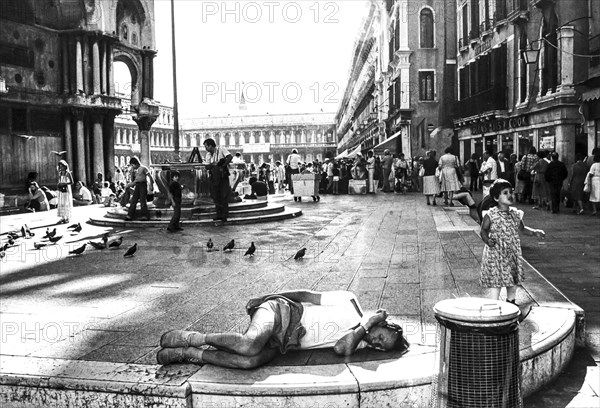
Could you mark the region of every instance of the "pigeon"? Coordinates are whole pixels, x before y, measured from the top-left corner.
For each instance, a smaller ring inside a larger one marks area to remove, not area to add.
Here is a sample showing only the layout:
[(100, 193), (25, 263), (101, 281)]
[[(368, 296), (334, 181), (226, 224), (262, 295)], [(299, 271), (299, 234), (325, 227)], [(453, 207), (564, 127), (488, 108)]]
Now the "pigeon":
[(28, 224), (24, 224), (25, 234), (26, 232), (26, 238), (30, 238), (34, 236), (36, 234), (32, 232), (31, 232), (30, 228), (26, 225)]
[(211, 238), (210, 237), (206, 245), (207, 249), (208, 252), (212, 251), (214, 246), (214, 245)]
[(8, 243), (10, 246), (14, 245), (15, 241), (12, 236), (9, 236), (8, 239)]
[(56, 234), (56, 228), (54, 228), (51, 232), (47, 227), (46, 233), (44, 237), (45, 238), (51, 238), (55, 236)]
[(34, 246), (36, 250), (38, 250), (48, 245), (47, 244), (47, 243), (38, 242), (34, 242)]
[(105, 247), (107, 246), (108, 238), (108, 233), (106, 233), (102, 236), (102, 240)]
[(67, 153), (67, 151), (56, 151), (52, 150), (54, 151), (49, 152), (54, 154), (58, 157), (61, 157)]
[(21, 233), (23, 238), (27, 237), (26, 230), (25, 232), (25, 228), (23, 225), (21, 228)]
[(124, 255), (124, 257), (129, 257), (134, 255), (137, 249), (137, 243), (134, 243), (134, 245), (127, 249), (127, 250)]
[(62, 237), (63, 236), (52, 236), (52, 237), (48, 239), (53, 243), (55, 243), (59, 241)]
[(67, 229), (74, 229), (78, 227), (79, 226), (81, 225), (78, 223), (74, 223), (76, 224), (73, 224), (67, 227)]
[(245, 253), (244, 256), (253, 256), (256, 250), (256, 248), (253, 241), (252, 241), (250, 246)]
[(124, 237), (119, 237), (118, 239), (114, 241), (109, 244), (109, 248), (117, 248), (122, 244), (123, 238)]
[(235, 244), (235, 242), (233, 238), (223, 249), (223, 251), (230, 251), (234, 248)]
[(5, 257), (6, 253), (4, 251), (0, 251), (0, 259), (3, 259)]
[(302, 248), (295, 254), (294, 259), (296, 260), (301, 259), (305, 256), (306, 252), (306, 248)]
[(80, 224), (78, 224), (78, 226), (73, 229), (73, 232), (77, 233), (81, 232), (82, 228)]
[(8, 250), (9, 245), (10, 244), (6, 243), (0, 248), (0, 252), (2, 252), (6, 251), (7, 248)]
[(101, 242), (102, 243), (99, 243), (92, 241), (87, 242), (96, 249), (101, 250), (105, 249), (106, 248), (106, 244)]
[(21, 236), (16, 232), (9, 232), (8, 235), (8, 237), (13, 239), (14, 240), (19, 238)]
[(83, 253), (85, 250), (86, 245), (85, 242), (82, 246), (71, 251), (69, 251), (69, 254), (79, 255)]

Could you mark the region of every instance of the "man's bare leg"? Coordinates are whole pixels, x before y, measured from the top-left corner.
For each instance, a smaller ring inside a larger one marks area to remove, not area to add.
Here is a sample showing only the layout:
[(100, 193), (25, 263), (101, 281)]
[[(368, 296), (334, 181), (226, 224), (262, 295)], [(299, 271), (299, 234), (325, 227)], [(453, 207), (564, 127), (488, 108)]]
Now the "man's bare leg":
[(258, 353), (258, 354), (250, 356), (241, 355), (220, 350), (204, 350), (202, 354), (202, 362), (224, 367), (233, 368), (250, 369), (258, 367), (270, 361), (280, 353), (277, 348), (265, 348)]
[(244, 356), (252, 356), (256, 355), (263, 350), (273, 333), (275, 321), (275, 313), (271, 310), (258, 308), (254, 314), (251, 322), (246, 330), (243, 334), (234, 332), (230, 333), (210, 333), (206, 334), (205, 343), (225, 351)]

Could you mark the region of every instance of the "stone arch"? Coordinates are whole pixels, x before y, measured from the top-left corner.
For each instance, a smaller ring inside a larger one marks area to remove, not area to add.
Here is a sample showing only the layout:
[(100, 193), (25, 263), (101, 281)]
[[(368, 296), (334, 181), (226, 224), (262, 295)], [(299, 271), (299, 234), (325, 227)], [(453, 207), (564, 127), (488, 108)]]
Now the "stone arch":
[[(130, 83), (117, 84), (120, 86), (114, 88), (120, 93), (129, 93), (131, 100), (131, 106), (137, 106), (141, 99), (140, 91), (142, 78), (141, 77), (141, 62), (138, 57), (121, 49), (116, 49), (114, 56), (114, 62), (117, 63), (122, 62), (127, 66), (130, 76)], [(124, 80), (120, 78), (115, 78), (115, 80), (121, 80), (122, 83)]]

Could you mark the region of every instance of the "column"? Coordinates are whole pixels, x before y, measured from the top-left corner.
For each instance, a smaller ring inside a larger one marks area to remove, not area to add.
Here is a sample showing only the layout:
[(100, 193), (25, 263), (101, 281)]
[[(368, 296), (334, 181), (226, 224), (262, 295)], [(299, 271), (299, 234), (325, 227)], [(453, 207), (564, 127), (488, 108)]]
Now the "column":
[(71, 115), (67, 112), (65, 112), (64, 117), (64, 131), (63, 148), (66, 152), (66, 160), (70, 167), (73, 165), (73, 150), (71, 128)]
[(84, 37), (81, 42), (82, 48), (83, 63), (82, 67), (83, 83), (83, 91), (85, 94), (89, 94), (93, 92), (90, 88), (90, 72), (89, 68), (90, 52), (89, 42), (87, 37)]
[(112, 43), (107, 43), (106, 49), (108, 54), (107, 59), (107, 82), (108, 80), (107, 86), (109, 96), (114, 96), (115, 92), (114, 91), (114, 83), (113, 60), (113, 48)]
[(83, 67), (82, 46), (81, 42), (81, 38), (77, 38), (75, 43), (76, 61), (75, 59), (76, 67), (76, 88), (75, 93), (84, 93)]
[(69, 65), (69, 41), (67, 37), (63, 37), (61, 46), (62, 52), (62, 69), (63, 91), (64, 94), (68, 94), (70, 91)]
[(313, 129), (311, 138), (311, 142), (312, 144), (316, 144), (316, 131), (317, 130)]
[(306, 135), (304, 129), (302, 129), (301, 132), (301, 143), (305, 144), (306, 142)]
[(94, 37), (92, 47), (92, 58), (93, 70), (92, 74), (93, 92), (94, 95), (97, 95), (101, 93), (101, 88), (100, 67), (101, 63), (100, 62), (100, 56), (98, 39)]
[(94, 115), (92, 119), (93, 123), (93, 133), (92, 156), (92, 161), (93, 175), (94, 179), (98, 173), (102, 173), (104, 176), (104, 157), (103, 134), (103, 127), (102, 129), (103, 115)]
[(464, 155), (465, 142), (464, 140), (460, 140), (459, 143), (459, 159), (461, 163), (463, 163), (467, 160), (466, 159)]
[(574, 61), (573, 55), (574, 47), (574, 26), (565, 26), (560, 28), (558, 34), (559, 38), (558, 40), (560, 45), (559, 58), (560, 78), (561, 82), (558, 91), (561, 92), (574, 92), (573, 87)]
[(101, 71), (100, 75), (101, 83), (101, 93), (106, 95), (108, 90), (107, 71), (107, 63), (108, 65), (107, 56), (107, 52), (108, 48), (106, 40), (101, 41), (101, 56), (102, 54), (101, 63)]
[(555, 141), (555, 151), (559, 154), (560, 160), (564, 162), (567, 167), (574, 163), (575, 149), (575, 126), (571, 124), (562, 124), (556, 126)]
[(87, 180), (87, 176), (85, 159), (86, 155), (85, 146), (84, 121), (83, 123), (84, 115), (83, 111), (79, 110), (73, 110), (73, 115), (76, 119), (77, 126), (76, 143), (76, 149), (77, 159), (74, 167), (75, 179), (84, 181)]

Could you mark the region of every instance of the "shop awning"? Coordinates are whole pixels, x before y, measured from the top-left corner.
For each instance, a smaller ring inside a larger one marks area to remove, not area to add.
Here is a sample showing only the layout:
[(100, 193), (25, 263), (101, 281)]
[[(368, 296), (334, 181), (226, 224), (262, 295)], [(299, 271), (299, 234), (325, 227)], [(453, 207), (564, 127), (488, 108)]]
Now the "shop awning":
[(403, 131), (400, 130), (388, 138), (383, 141), (373, 148), (375, 155), (379, 155), (383, 154), (384, 150), (388, 149), (392, 155), (398, 153), (397, 149), (397, 145), (398, 141), (397, 140), (401, 135)]
[(347, 149), (345, 150), (334, 158), (336, 160), (337, 160), (347, 157), (348, 153), (348, 150)]
[(362, 148), (361, 145), (359, 145), (350, 152), (348, 153), (346, 150), (346, 155), (342, 157), (336, 157), (336, 159), (341, 158), (347, 158), (351, 159), (355, 158), (357, 154), (361, 153)]
[(600, 88), (597, 88), (592, 90), (582, 93), (582, 97), (581, 97), (583, 102), (586, 102), (594, 100), (600, 100)]

